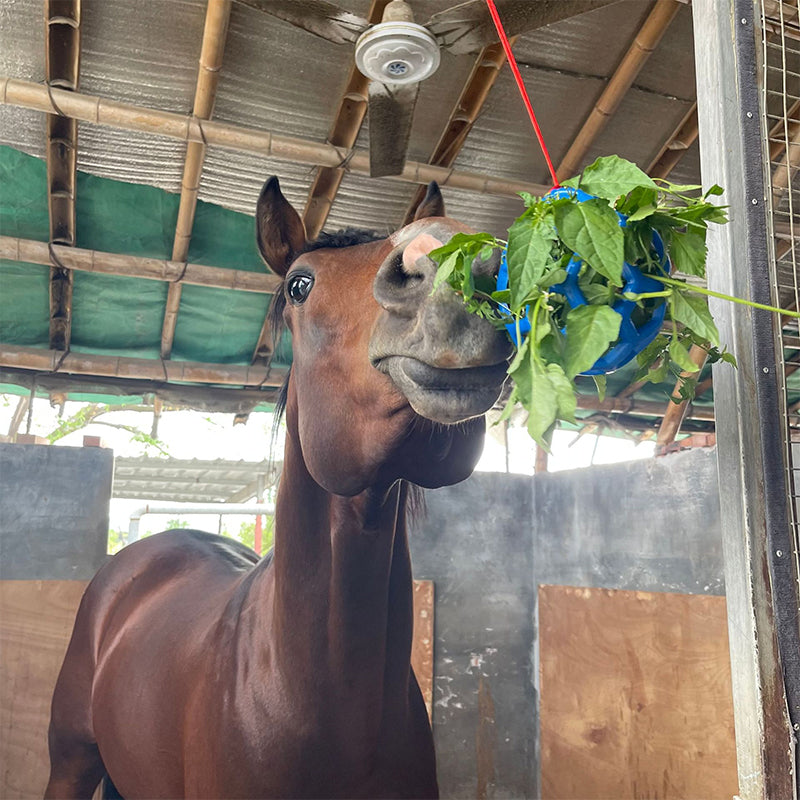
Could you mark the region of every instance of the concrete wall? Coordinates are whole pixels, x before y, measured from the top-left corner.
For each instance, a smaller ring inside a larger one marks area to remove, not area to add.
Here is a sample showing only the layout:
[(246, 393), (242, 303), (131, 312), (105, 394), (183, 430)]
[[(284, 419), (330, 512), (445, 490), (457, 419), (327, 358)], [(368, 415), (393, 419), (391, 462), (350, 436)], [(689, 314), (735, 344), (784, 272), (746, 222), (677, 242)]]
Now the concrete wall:
[(695, 450), (656, 459), (529, 477), (479, 472), (460, 485), (427, 492), (428, 517), (410, 538), (415, 577), (435, 581), (434, 728), (442, 798), (530, 798), (538, 796), (538, 670), (536, 603), (538, 584), (550, 584), (702, 594), (724, 594), (716, 462), (714, 450)]
[(88, 446), (83, 448), (0, 443), (0, 580), (89, 580), (106, 559), (109, 506), (113, 468), (113, 451)]

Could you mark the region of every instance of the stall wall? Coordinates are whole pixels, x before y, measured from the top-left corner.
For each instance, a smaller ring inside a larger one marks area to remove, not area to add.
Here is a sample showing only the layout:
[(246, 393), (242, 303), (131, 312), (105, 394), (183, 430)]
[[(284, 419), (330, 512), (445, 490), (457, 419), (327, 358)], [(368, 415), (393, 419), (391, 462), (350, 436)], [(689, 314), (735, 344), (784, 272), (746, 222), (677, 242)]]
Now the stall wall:
[[(436, 584), (436, 626), (434, 676), (434, 730), (442, 798), (532, 798), (540, 796), (539, 652), (537, 594), (539, 584), (621, 590), (605, 603), (619, 603), (621, 621), (637, 606), (672, 607), (668, 623), (676, 637), (695, 642), (700, 630), (714, 632), (706, 667), (713, 670), (720, 700), (716, 713), (689, 728), (702, 738), (702, 731), (718, 730), (712, 746), (700, 741), (659, 740), (638, 736), (635, 715), (657, 711), (672, 714), (659, 730), (680, 732), (682, 715), (695, 716), (683, 701), (632, 713), (627, 707), (636, 664), (626, 649), (606, 668), (617, 674), (622, 703), (613, 713), (633, 715), (612, 746), (619, 752), (629, 749), (628, 763), (638, 764), (640, 793), (624, 796), (645, 797), (652, 788), (662, 800), (689, 797), (680, 793), (688, 784), (681, 776), (705, 769), (700, 753), (714, 752), (717, 759), (717, 796), (728, 800), (735, 772), (724, 605), (716, 462), (714, 450), (695, 450), (656, 459), (530, 477), (478, 472), (462, 484), (426, 493), (428, 514), (410, 540), (416, 578), (431, 578)], [(618, 786), (605, 786), (599, 779), (594, 783), (562, 793), (557, 781), (549, 780), (546, 797), (617, 797)], [(676, 688), (658, 680), (672, 670), (683, 669), (679, 651), (677, 663), (644, 678), (643, 688), (653, 696)], [(635, 647), (657, 652), (662, 644), (660, 628), (654, 623), (643, 637), (639, 627)], [(644, 767), (663, 765), (662, 757), (648, 759), (648, 747), (665, 750), (674, 780), (660, 772), (657, 783)], [(598, 747), (586, 737), (577, 699), (572, 734), (589, 749)], [(634, 595), (645, 591), (671, 594), (648, 602)], [(693, 601), (679, 599), (688, 595), (700, 595), (700, 612), (688, 613)], [(570, 594), (556, 591), (550, 609), (559, 616), (558, 597)], [(599, 729), (604, 723), (600, 715), (593, 722)], [(557, 709), (564, 697), (553, 697)]]
[(46, 736), (50, 713), (50, 700), (85, 584), (105, 560), (113, 463), (112, 451), (96, 448), (56, 447), (0, 443), (0, 797), (24, 799), (42, 797), (49, 770)]

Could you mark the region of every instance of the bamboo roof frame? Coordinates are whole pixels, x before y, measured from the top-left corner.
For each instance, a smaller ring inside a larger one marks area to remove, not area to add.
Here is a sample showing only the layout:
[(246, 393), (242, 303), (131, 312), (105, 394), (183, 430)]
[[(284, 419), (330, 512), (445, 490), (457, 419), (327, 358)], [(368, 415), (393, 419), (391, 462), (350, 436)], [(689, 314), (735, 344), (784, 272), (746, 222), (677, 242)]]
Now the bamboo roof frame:
[(184, 284), (267, 294), (273, 293), (281, 282), (277, 276), (266, 272), (254, 272), (183, 262), (117, 254), (58, 245), (51, 246), (43, 242), (0, 235), (0, 258), (29, 263), (47, 265), (51, 264), (51, 254), (55, 256), (64, 269), (160, 281), (176, 285)]
[(143, 379), (173, 383), (207, 384), (280, 388), (287, 372), (286, 368), (272, 368), (185, 361), (160, 360), (156, 359), (99, 355), (11, 345), (0, 343), (0, 367), (31, 370), (49, 373), (65, 373), (137, 380)]
[[(505, 52), (500, 42), (484, 47), (477, 57), (475, 63), (428, 162), (433, 165), (450, 168), (454, 163), (483, 107), (506, 59)], [(419, 186), (408, 205), (403, 224), (407, 224), (412, 221), (416, 210), (425, 195), (425, 187)], [(512, 46), (518, 37), (513, 37), (509, 40)]]
[[(47, 189), (50, 242), (70, 246), (75, 245), (75, 206), (77, 163), (77, 121), (63, 115), (58, 108), (46, 117)], [(65, 91), (77, 91), (79, 82), (81, 38), (81, 0), (45, 0), (45, 58), (46, 82), (48, 87), (58, 87)], [(69, 350), (71, 335), (72, 293), (72, 273), (53, 262), (50, 268), (49, 294), (50, 298), (50, 347), (60, 350)]]
[[(369, 157), (366, 151), (356, 150), (345, 151), (330, 145), (278, 134), (268, 131), (213, 121), (202, 121), (191, 116), (109, 100), (102, 97), (51, 89), (31, 81), (0, 76), (0, 103), (53, 114), (55, 102), (65, 114), (78, 120), (125, 130), (135, 130), (184, 141), (200, 142), (311, 166), (343, 167), (348, 171), (369, 175)], [(522, 191), (544, 193), (549, 187), (474, 172), (453, 170), (408, 160), (402, 173), (384, 179), (421, 184), (437, 181), (441, 185), (491, 195), (515, 197)]]
[[(197, 119), (208, 120), (212, 116), (233, 0), (208, 0), (193, 109), (193, 114)], [(206, 150), (205, 142), (189, 142), (187, 146), (178, 215), (172, 254), (172, 261), (183, 262), (187, 258), (194, 220), (200, 182)], [(172, 350), (182, 289), (180, 283), (174, 283), (169, 287), (161, 336), (161, 358), (169, 358)]]
[(567, 178), (577, 173), (584, 157), (595, 140), (619, 106), (622, 100), (646, 61), (658, 44), (683, 3), (679, 0), (656, 0), (655, 4), (621, 61), (556, 170), (559, 179)]

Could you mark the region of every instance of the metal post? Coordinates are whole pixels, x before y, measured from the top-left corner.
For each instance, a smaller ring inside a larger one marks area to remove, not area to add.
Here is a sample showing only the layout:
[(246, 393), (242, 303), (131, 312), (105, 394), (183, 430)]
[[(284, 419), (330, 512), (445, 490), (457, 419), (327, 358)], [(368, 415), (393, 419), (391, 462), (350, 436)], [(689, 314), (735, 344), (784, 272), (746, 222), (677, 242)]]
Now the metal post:
[[(777, 387), (771, 314), (719, 301), (711, 305), (723, 341), (734, 351), (739, 363), (738, 371), (723, 364), (714, 366), (714, 389), (724, 555), (740, 792), (742, 800), (789, 800), (797, 797), (793, 734), (789, 719), (778, 631), (784, 611), (776, 600), (775, 539), (788, 534)], [(768, 251), (757, 67), (753, 0), (694, 0), (693, 9), (703, 185), (722, 184), (731, 222), (709, 234), (709, 286), (718, 291), (761, 302), (771, 302), (766, 265)]]

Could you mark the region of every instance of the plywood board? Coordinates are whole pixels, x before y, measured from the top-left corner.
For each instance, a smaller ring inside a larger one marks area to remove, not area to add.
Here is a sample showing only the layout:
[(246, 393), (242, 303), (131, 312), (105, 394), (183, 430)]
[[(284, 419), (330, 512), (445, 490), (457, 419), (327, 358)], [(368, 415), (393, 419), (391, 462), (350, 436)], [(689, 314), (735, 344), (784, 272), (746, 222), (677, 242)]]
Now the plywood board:
[(624, 591), (553, 586), (539, 586), (542, 800), (701, 800), (730, 800), (738, 791), (726, 610), (724, 597)]
[(414, 580), (414, 629), (412, 645), (411, 662), (425, 702), (429, 718), (432, 722), (433, 670), (434, 612), (434, 585), (432, 581)]
[(47, 742), (51, 697), (66, 649), (79, 603), (87, 581), (10, 581), (0, 581), (0, 798), (41, 798), (50, 772)]

